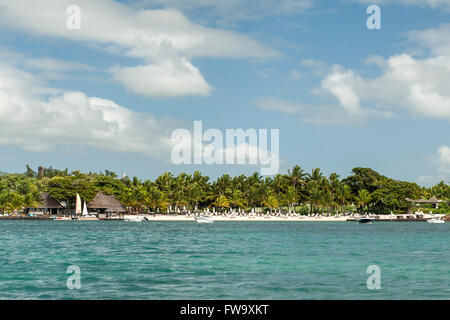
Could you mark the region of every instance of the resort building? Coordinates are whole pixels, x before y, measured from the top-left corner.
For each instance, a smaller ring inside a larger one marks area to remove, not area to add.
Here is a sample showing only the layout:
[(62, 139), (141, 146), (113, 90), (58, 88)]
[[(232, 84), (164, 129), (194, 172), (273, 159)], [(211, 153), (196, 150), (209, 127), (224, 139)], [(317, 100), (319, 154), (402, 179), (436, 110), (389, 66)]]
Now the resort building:
[(421, 199), (415, 200), (407, 198), (405, 200), (415, 205), (415, 206), (426, 205), (431, 205), (431, 207), (437, 209), (439, 204), (443, 202), (443, 200), (439, 200), (435, 197), (433, 197), (429, 199)]
[(107, 216), (118, 215), (122, 214), (126, 212), (125, 208), (122, 205), (114, 196), (110, 196), (106, 195), (101, 192), (99, 192), (92, 201), (87, 204), (87, 208), (88, 208), (90, 212), (95, 211), (99, 216)]
[(28, 214), (33, 214), (40, 215), (44, 214), (57, 215), (61, 213), (64, 209), (60, 202), (59, 202), (53, 198), (47, 193), (42, 193), (40, 194), (42, 201), (38, 203), (37, 207), (29, 208), (25, 208), (25, 212)]

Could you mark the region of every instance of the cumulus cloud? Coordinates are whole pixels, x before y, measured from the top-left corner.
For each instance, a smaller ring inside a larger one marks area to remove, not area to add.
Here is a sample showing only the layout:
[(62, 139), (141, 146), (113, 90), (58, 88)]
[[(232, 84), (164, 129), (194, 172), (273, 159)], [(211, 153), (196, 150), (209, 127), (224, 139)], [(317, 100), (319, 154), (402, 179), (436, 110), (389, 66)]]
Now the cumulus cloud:
[[(52, 152), (61, 148), (79, 150), (90, 148), (116, 152), (134, 153), (168, 161), (176, 143), (171, 137), (175, 128), (175, 120), (158, 119), (148, 113), (138, 113), (111, 100), (97, 97), (91, 97), (80, 91), (67, 91), (47, 86), (44, 80), (38, 76), (4, 63), (0, 61), (0, 146), (12, 146), (31, 152)], [(265, 174), (273, 174), (273, 170), (277, 171), (280, 162), (278, 145), (273, 153), (274, 142), (270, 140), (272, 150), (268, 151), (268, 144), (255, 145), (249, 142), (238, 143), (235, 151), (231, 146), (223, 144), (216, 149), (208, 142), (185, 140), (182, 144), (200, 143), (206, 154), (214, 153), (223, 158), (233, 154), (233, 164), (260, 166)], [(258, 155), (257, 163), (249, 162), (252, 155)]]
[(397, 113), (409, 113), (417, 116), (438, 119), (450, 119), (450, 98), (448, 90), (450, 86), (450, 57), (444, 56), (438, 56), (421, 59), (414, 58), (407, 54), (399, 54), (383, 60), (382, 75), (375, 78), (364, 78), (352, 70), (335, 70), (322, 81), (322, 87), (335, 97), (343, 108), (349, 113), (359, 113), (361, 100), (375, 108), (381, 108), (383, 112), (389, 112), (393, 110)]
[[(297, 106), (297, 112), (308, 119), (314, 118), (316, 123), (328, 123), (332, 114), (336, 122), (349, 121), (357, 122), (379, 117), (388, 118), (404, 116), (413, 116), (434, 119), (450, 120), (450, 57), (450, 24), (443, 24), (437, 28), (408, 32), (408, 39), (427, 49), (426, 56), (416, 57), (406, 53), (397, 54), (387, 58), (374, 55), (367, 58), (366, 62), (378, 66), (381, 72), (380, 76), (371, 78), (356, 70), (349, 69), (339, 65), (335, 65), (329, 68), (327, 75), (322, 78), (320, 85), (313, 92), (320, 96), (328, 96), (334, 98), (338, 105), (327, 107), (318, 105), (305, 107), (305, 105)], [(323, 62), (305, 58), (300, 64), (318, 70), (323, 70), (327, 67)], [(278, 106), (259, 105), (264, 109), (278, 109), (281, 113), (294, 108), (285, 102), (275, 104)], [(304, 109), (312, 110), (305, 114)]]
[(446, 145), (442, 145), (437, 148), (435, 153), (429, 157), (429, 161), (434, 165), (436, 170), (434, 174), (421, 175), (417, 178), (417, 182), (428, 185), (432, 185), (440, 182), (441, 181), (445, 181), (450, 182), (450, 147)]
[[(198, 70), (189, 60), (194, 57), (242, 58), (263, 59), (272, 58), (280, 54), (251, 38), (236, 32), (205, 27), (192, 22), (176, 9), (140, 10), (112, 0), (100, 0), (96, 1), (78, 0), (75, 4), (80, 8), (81, 18), (81, 30), (70, 30), (65, 26), (68, 15), (66, 11), (72, 0), (44, 0), (23, 4), (6, 0), (0, 0), (0, 24), (34, 34), (77, 41), (114, 53), (139, 59), (144, 62), (139, 65), (125, 69), (115, 68), (114, 78), (118, 80), (128, 88), (135, 92), (153, 96), (202, 95), (207, 94), (211, 88)], [(151, 72), (156, 72), (166, 83), (157, 88), (153, 87), (155, 75)], [(136, 75), (146, 76), (142, 84), (132, 77)], [(180, 81), (185, 87), (184, 91), (178, 88)], [(172, 86), (173, 92), (167, 90), (167, 84)]]
[(143, 95), (151, 97), (171, 97), (185, 95), (208, 95), (212, 88), (203, 78), (199, 70), (184, 58), (176, 60), (167, 59), (156, 64), (133, 67), (118, 68), (114, 70), (114, 79), (122, 83), (125, 87), (134, 92)]
[[(445, 23), (437, 27), (424, 30), (415, 30), (408, 33), (408, 38), (419, 45), (426, 48), (430, 50), (433, 55), (440, 56), (450, 56), (450, 23)], [(448, 3), (450, 7), (450, 2), (448, 2)]]
[(156, 119), (149, 114), (139, 114), (110, 100), (94, 97), (88, 97), (85, 93), (74, 91), (64, 91), (47, 87), (38, 79), (34, 76), (18, 69), (0, 65), (0, 145), (16, 146), (25, 150), (43, 152), (50, 151), (57, 147), (92, 147), (107, 150), (138, 153), (150, 156), (163, 157), (169, 154), (171, 143), (166, 132), (168, 126), (162, 121)]
[(450, 147), (444, 145), (439, 147), (435, 156), (435, 159), (438, 166), (438, 169), (440, 172), (450, 174)]

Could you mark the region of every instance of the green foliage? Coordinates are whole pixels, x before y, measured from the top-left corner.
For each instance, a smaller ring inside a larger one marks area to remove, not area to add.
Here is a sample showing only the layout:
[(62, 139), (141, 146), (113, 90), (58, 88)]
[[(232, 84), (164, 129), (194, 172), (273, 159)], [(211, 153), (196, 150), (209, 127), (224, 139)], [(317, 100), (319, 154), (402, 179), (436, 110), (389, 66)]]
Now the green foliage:
[(357, 194), (358, 190), (362, 190), (362, 189), (366, 190), (371, 193), (376, 190), (382, 177), (379, 173), (369, 168), (364, 168), (359, 167), (352, 169), (353, 175), (348, 177), (343, 180), (343, 183), (348, 185), (351, 189), (353, 194)]
[[(76, 192), (85, 201), (91, 201), (99, 191), (114, 196), (131, 212), (148, 211), (165, 211), (170, 207), (172, 211), (179, 209), (195, 210), (208, 207), (251, 209), (265, 207), (271, 210), (283, 208), (303, 214), (310, 212), (321, 212), (336, 213), (351, 210), (353, 204), (366, 211), (378, 213), (404, 212), (408, 205), (405, 198), (415, 199), (436, 197), (445, 200), (450, 200), (450, 186), (442, 182), (430, 188), (422, 188), (414, 183), (399, 181), (385, 177), (369, 168), (354, 168), (352, 175), (344, 179), (333, 173), (326, 177), (319, 168), (315, 168), (308, 174), (298, 166), (294, 166), (287, 174), (278, 174), (273, 177), (263, 177), (256, 173), (249, 176), (241, 175), (233, 177), (226, 174), (210, 182), (208, 177), (197, 171), (192, 174), (181, 173), (176, 176), (167, 172), (158, 177), (154, 181), (125, 177), (118, 179), (116, 173), (107, 170), (103, 173), (85, 173), (47, 168), (40, 177), (28, 165), (25, 174), (6, 175), (0, 176), (0, 211), (12, 211), (34, 206), (40, 201), (40, 192), (47, 192), (58, 201), (66, 201), (69, 207), (74, 207)], [(440, 211), (449, 211), (449, 206), (445, 202), (440, 205)]]

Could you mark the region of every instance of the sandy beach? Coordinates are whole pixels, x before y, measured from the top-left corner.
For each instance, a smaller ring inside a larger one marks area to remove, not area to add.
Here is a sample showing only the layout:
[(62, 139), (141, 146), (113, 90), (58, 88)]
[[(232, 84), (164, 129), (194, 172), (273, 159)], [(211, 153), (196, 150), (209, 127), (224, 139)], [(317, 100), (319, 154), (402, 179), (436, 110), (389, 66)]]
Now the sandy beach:
[[(281, 222), (296, 221), (340, 221), (344, 222), (350, 217), (309, 217), (305, 216), (299, 217), (288, 217), (266, 216), (268, 217), (260, 216), (227, 216), (212, 216), (214, 221), (249, 221), (247, 222), (256, 221), (277, 221)], [(165, 215), (144, 215), (151, 221), (195, 221), (194, 216), (180, 215), (173, 216)]]
[[(306, 216), (241, 216), (219, 215), (211, 216), (214, 221), (240, 221), (244, 222), (261, 221), (288, 222), (297, 222), (301, 221), (306, 222), (340, 222), (355, 221), (359, 218), (355, 216), (318, 216), (316, 217)], [(192, 215), (162, 215), (158, 214), (154, 215), (140, 215), (145, 217), (150, 221), (195, 221), (195, 217)], [(377, 221), (423, 221), (432, 217), (427, 215), (422, 217), (409, 218), (405, 215), (394, 216), (388, 215), (381, 215), (376, 218)]]
[[(27, 216), (0, 216), (0, 220), (42, 220), (65, 221), (95, 221), (104, 220), (115, 221), (113, 220), (121, 221), (127, 218), (135, 219), (138, 217), (145, 218), (149, 221), (171, 221), (175, 222), (190, 221), (194, 222), (196, 218), (192, 215), (178, 215), (156, 214), (140, 214), (136, 215), (131, 215), (117, 216), (105, 218), (89, 217), (84, 217), (80, 216), (75, 219), (67, 216), (52, 217), (46, 216), (35, 216), (31, 217)], [(244, 222), (255, 222), (259, 221), (272, 222), (350, 222), (355, 221), (360, 217), (356, 216), (275, 216), (271, 215), (263, 216), (252, 216), (213, 215), (209, 216), (215, 221)], [(433, 215), (416, 216), (416, 217), (408, 215), (382, 215), (374, 217), (376, 221), (415, 222), (422, 222), (434, 217), (443, 215)], [(444, 216), (443, 219), (449, 221), (448, 217)]]

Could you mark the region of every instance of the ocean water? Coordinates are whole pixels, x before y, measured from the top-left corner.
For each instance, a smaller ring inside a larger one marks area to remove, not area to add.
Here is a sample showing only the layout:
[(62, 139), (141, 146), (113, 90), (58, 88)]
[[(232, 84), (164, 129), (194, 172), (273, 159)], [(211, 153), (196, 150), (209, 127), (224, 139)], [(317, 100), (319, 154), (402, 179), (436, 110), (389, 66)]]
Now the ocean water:
[[(0, 221), (0, 299), (450, 299), (450, 223), (434, 224), (411, 222), (376, 222), (370, 226), (349, 222), (217, 222), (209, 225), (192, 222), (150, 222), (134, 223), (103, 221), (82, 222), (78, 221)], [(381, 289), (369, 290), (366, 283), (369, 276), (366, 269), (371, 265), (379, 266), (381, 273)], [(66, 283), (68, 277), (67, 268), (72, 265), (80, 267), (81, 288), (69, 290)]]

